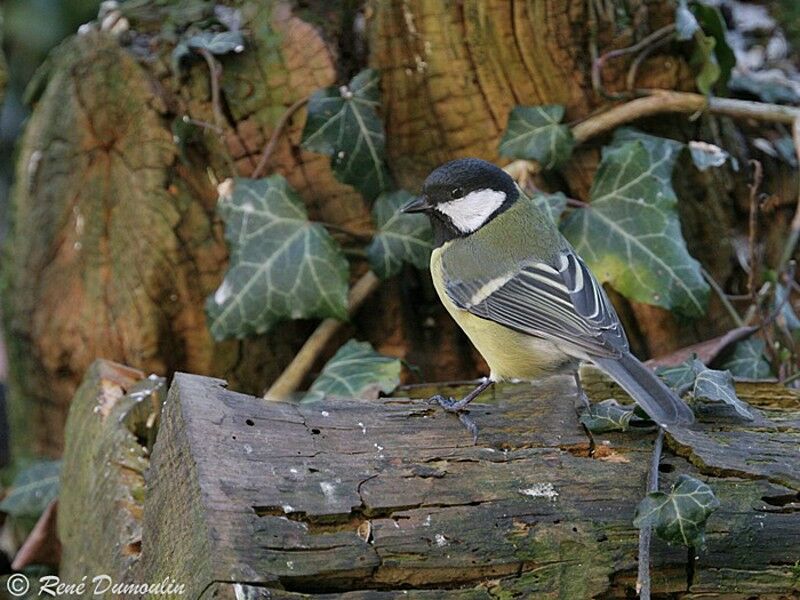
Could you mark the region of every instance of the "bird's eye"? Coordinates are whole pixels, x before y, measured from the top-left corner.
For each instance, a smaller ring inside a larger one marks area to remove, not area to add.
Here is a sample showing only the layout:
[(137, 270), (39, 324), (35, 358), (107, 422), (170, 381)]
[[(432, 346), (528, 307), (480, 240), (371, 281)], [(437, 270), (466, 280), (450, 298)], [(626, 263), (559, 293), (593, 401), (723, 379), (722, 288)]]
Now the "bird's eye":
[(458, 199), (463, 197), (464, 193), (463, 194), (463, 189), (459, 187), (455, 188), (453, 188), (450, 193), (452, 199)]

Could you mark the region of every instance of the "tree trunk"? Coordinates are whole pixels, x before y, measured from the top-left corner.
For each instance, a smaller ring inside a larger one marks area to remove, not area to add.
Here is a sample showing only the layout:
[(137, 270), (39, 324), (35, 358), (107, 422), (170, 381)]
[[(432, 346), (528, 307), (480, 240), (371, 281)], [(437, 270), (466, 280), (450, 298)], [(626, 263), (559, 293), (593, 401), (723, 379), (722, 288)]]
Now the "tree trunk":
[[(43, 89), (20, 146), (11, 232), (6, 249), (4, 315), (11, 362), (11, 402), (17, 447), (57, 456), (63, 445), (62, 429), (70, 400), (84, 372), (96, 357), (104, 357), (164, 375), (180, 370), (223, 377), (236, 389), (259, 394), (281, 371), (314, 325), (306, 321), (282, 324), (269, 334), (244, 341), (214, 342), (208, 331), (202, 304), (220, 283), (228, 257), (215, 209), (216, 183), (232, 175), (250, 175), (283, 113), (295, 102), (369, 64), (381, 71), (390, 167), (398, 183), (414, 191), (431, 168), (455, 156), (472, 155), (500, 162), (496, 148), (509, 111), (517, 104), (566, 103), (569, 120), (578, 120), (607, 104), (590, 88), (591, 53), (624, 46), (672, 20), (672, 1), (501, 0), (452, 2), (370, 0), (363, 11), (366, 30), (362, 33), (357, 2), (302, 4), (275, 1), (241, 3), (248, 43), (245, 52), (221, 57), (221, 138), (209, 127), (187, 145), (175, 144), (170, 126), (186, 114), (196, 121), (215, 124), (208, 66), (200, 59), (184, 74), (170, 72), (170, 45), (161, 33), (163, 2), (129, 19), (136, 36), (91, 32), (72, 38), (52, 55)], [(482, 363), (436, 300), (426, 274), (409, 270), (383, 287), (334, 342), (355, 334), (422, 367), (424, 380), (461, 379), (483, 372)], [(298, 145), (306, 113), (301, 109), (291, 118), (268, 164), (268, 171), (280, 172), (303, 197), (313, 218), (368, 234), (370, 229), (369, 208), (355, 192), (333, 178), (328, 157), (307, 152)], [(720, 282), (730, 277), (731, 263), (725, 241), (739, 216), (728, 189), (707, 184), (698, 188), (709, 195), (696, 202), (696, 182), (685, 182), (688, 200), (680, 208), (690, 248)], [(708, 319), (684, 324), (665, 311), (647, 305), (619, 306), (639, 354), (659, 354), (727, 328), (722, 310), (713, 301)], [(687, 88), (692, 82), (686, 62), (668, 47), (642, 65), (639, 87)], [(596, 145), (580, 149), (561, 178), (539, 182), (585, 199), (599, 155)], [(604, 80), (608, 89), (620, 89), (628, 66), (624, 60), (610, 64)], [(686, 139), (709, 125), (707, 118), (692, 126), (675, 116), (668, 130)], [(353, 279), (367, 267), (356, 260)], [(319, 363), (336, 351), (333, 343)]]
[[(634, 510), (644, 492), (654, 433), (634, 432), (597, 435), (598, 448), (592, 459), (574, 407), (579, 401), (571, 378), (555, 377), (537, 383), (499, 386), (472, 406), (470, 414), (480, 428), (477, 445), (458, 420), (424, 400), (433, 392), (460, 394), (464, 388), (415, 388), (375, 401), (340, 399), (312, 404), (269, 402), (226, 390), (222, 381), (179, 373), (169, 393), (152, 453), (132, 436), (161, 404), (132, 391), (121, 368), (102, 363), (93, 369), (70, 411), (58, 525), (63, 545), (62, 581), (77, 581), (87, 573), (106, 573), (118, 582), (184, 584), (186, 598), (570, 598), (631, 598), (636, 579), (637, 531), (632, 525)], [(722, 505), (707, 521), (707, 546), (690, 552), (654, 539), (652, 551), (653, 592), (668, 598), (791, 598), (797, 593), (796, 546), (800, 535), (797, 394), (775, 384), (737, 390), (757, 407), (788, 396), (792, 410), (755, 409), (755, 422), (711, 422), (668, 434), (668, 450), (660, 465), (664, 490), (682, 473), (698, 477), (712, 486)], [(112, 402), (97, 402), (122, 386)]]

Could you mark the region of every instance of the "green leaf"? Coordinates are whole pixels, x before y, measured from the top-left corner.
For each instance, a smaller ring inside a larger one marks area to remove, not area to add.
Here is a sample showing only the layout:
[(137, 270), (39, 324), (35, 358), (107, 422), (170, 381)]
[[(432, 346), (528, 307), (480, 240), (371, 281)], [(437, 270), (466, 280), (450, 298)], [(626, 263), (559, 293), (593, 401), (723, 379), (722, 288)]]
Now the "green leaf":
[(669, 493), (653, 492), (647, 495), (638, 505), (633, 523), (638, 528), (652, 526), (658, 536), (669, 543), (678, 543), (695, 548), (704, 545), (705, 525), (708, 517), (719, 507), (720, 503), (709, 486), (703, 482), (685, 475), (680, 475)]
[(516, 106), (510, 113), (506, 130), (499, 146), (499, 152), (502, 156), (523, 159), (536, 160), (546, 169), (552, 169), (564, 163), (571, 155), (575, 142), (569, 127), (561, 123), (565, 110), (562, 105), (545, 105), (541, 106)]
[(222, 195), (218, 209), (226, 225), (225, 230), (230, 249), (230, 264), (222, 284), (206, 302), (206, 309), (211, 322), (211, 331), (215, 338), (240, 337), (265, 332), (280, 320), (319, 317), (347, 318), (348, 265), (339, 247), (322, 225), (309, 222), (303, 203), (282, 176), (274, 175), (267, 178), (235, 180), (232, 195)]
[(245, 49), (245, 43), (242, 33), (238, 31), (215, 32), (209, 31), (203, 31), (188, 38), (181, 40), (173, 50), (171, 58), (173, 73), (180, 73), (181, 65), (184, 60), (195, 56), (195, 51), (204, 50), (216, 55), (223, 55), (231, 52), (240, 53)]
[(693, 387), (696, 376), (693, 366), (693, 358), (681, 364), (673, 367), (660, 367), (656, 369), (656, 374), (663, 379), (666, 384), (676, 392), (679, 396)]
[(602, 433), (614, 431), (627, 431), (634, 414), (633, 409), (620, 405), (615, 399), (608, 399), (592, 406), (588, 411), (581, 415), (580, 422), (586, 426), (592, 433)]
[(302, 136), (302, 145), (307, 149), (332, 156), (332, 165), (334, 173), (339, 180), (355, 187), (363, 195), (370, 200), (392, 187), (391, 179), (385, 164), (385, 136), (382, 122), (377, 112), (379, 105), (379, 73), (368, 68), (355, 76), (347, 86), (325, 88), (314, 93), (309, 100), (307, 111), (308, 115)]
[(748, 419), (754, 418), (748, 405), (739, 399), (736, 393), (732, 374), (728, 371), (722, 371), (710, 369), (694, 355), (680, 365), (673, 367), (657, 369), (656, 373), (679, 395), (683, 395), (686, 391), (691, 391), (692, 397), (699, 403), (699, 407), (704, 409), (706, 405), (722, 404), (735, 410), (741, 416)]
[(567, 204), (567, 196), (561, 192), (553, 193), (536, 192), (531, 196), (531, 200), (536, 204), (538, 208), (547, 214), (554, 223), (558, 224)]
[(730, 371), (733, 376), (750, 379), (766, 379), (772, 377), (771, 367), (764, 354), (765, 345), (763, 340), (756, 338), (751, 338), (737, 343), (731, 356), (723, 366)]
[(720, 402), (733, 408), (738, 414), (747, 419), (753, 419), (753, 416), (747, 404), (740, 400), (736, 394), (735, 387), (732, 374), (728, 371), (720, 371), (707, 368), (700, 360), (694, 359), (693, 365), (696, 375), (693, 391), (693, 395), (696, 400), (704, 400), (712, 402)]
[(59, 488), (59, 479), (61, 464), (61, 460), (42, 460), (32, 464), (20, 472), (15, 478), (10, 491), (0, 503), (0, 510), (14, 517), (29, 517), (38, 518), (44, 511), (52, 500), (57, 497)]
[(216, 32), (204, 31), (187, 39), (186, 44), (190, 49), (197, 50), (204, 49), (215, 55), (222, 55), (232, 52), (239, 53), (244, 50), (244, 39), (241, 32), (237, 31)]
[[(735, 54), (727, 42), (725, 22), (719, 10), (715, 7), (697, 2), (692, 2), (691, 9), (705, 34), (712, 37), (715, 41), (713, 45), (713, 51), (716, 63), (719, 69), (718, 83), (719, 87), (724, 87), (730, 79), (731, 73), (736, 64)], [(706, 47), (711, 46), (707, 42)]]
[(686, 41), (691, 39), (700, 26), (695, 17), (688, 7), (687, 0), (679, 0), (676, 10), (675, 17), (675, 22), (677, 37), (678, 41)]
[(563, 232), (600, 280), (609, 283), (622, 294), (635, 301), (657, 305), (691, 317), (699, 317), (705, 313), (710, 289), (702, 277), (699, 264), (688, 252), (681, 231), (676, 205), (677, 199), (671, 184), (671, 176), (676, 159), (683, 145), (675, 141), (646, 135), (627, 129), (618, 131), (611, 146), (604, 148), (602, 159), (592, 188), (590, 206), (573, 211), (564, 222)]
[(433, 239), (432, 231), (429, 220), (425, 215), (400, 213), (399, 209), (412, 198), (411, 194), (403, 190), (380, 194), (373, 207), (372, 216), (378, 230), (367, 250), (367, 254), (371, 268), (381, 279), (385, 279), (399, 272), (404, 262), (410, 263), (420, 269), (428, 268)]
[(319, 376), (312, 385), (302, 401), (307, 402), (317, 401), (330, 396), (340, 397), (374, 399), (381, 393), (387, 394), (393, 391), (399, 383), (402, 364), (400, 359), (388, 357), (377, 353), (369, 343), (349, 340), (326, 364)]
[(722, 72), (716, 55), (714, 51), (717, 42), (713, 37), (700, 34), (697, 38), (694, 51), (690, 60), (690, 64), (695, 72), (695, 79), (698, 90), (705, 95), (710, 95), (715, 85), (720, 79)]

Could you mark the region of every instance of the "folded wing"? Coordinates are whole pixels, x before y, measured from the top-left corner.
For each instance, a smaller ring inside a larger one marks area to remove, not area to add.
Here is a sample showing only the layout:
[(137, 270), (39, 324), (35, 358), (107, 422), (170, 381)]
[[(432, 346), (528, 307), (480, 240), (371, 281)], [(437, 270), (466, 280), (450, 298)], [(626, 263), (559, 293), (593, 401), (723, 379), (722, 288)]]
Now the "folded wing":
[(616, 358), (628, 352), (628, 342), (614, 310), (604, 291), (580, 258), (573, 251), (565, 251), (560, 257), (557, 266), (539, 262), (521, 265), (518, 269), (501, 277), (463, 281), (448, 276), (447, 294), (457, 306), (479, 317), (488, 319), (527, 334), (556, 341), (567, 352), (578, 356)]

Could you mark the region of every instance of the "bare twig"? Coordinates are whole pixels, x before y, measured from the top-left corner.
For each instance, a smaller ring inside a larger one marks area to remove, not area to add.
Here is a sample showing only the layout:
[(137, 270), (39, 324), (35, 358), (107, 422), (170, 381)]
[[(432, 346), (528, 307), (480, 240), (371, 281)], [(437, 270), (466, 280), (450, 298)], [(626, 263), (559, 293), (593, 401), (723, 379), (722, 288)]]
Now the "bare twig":
[[(643, 525), (639, 531), (638, 568), (636, 590), (641, 600), (650, 600), (651, 594), (651, 583), (649, 567), (650, 559), (650, 544), (652, 537), (652, 529), (650, 525)], [(660, 427), (655, 441), (648, 477), (647, 494), (658, 491), (659, 467), (663, 445), (664, 429)]]
[(752, 182), (749, 186), (750, 193), (749, 198), (749, 221), (748, 234), (749, 256), (749, 268), (747, 288), (752, 303), (756, 303), (756, 287), (758, 283), (760, 262), (757, 259), (756, 255), (758, 228), (759, 198), (759, 192), (763, 177), (763, 171), (761, 163), (756, 160), (751, 160), (750, 163), (753, 169), (753, 175)]
[(309, 100), (309, 95), (294, 102), (285, 112), (277, 123), (269, 140), (264, 149), (257, 165), (250, 176), (254, 179), (260, 177), (264, 171), (283, 131), (293, 115), (301, 108), (307, 104)]
[[(798, 191), (798, 196), (796, 210), (790, 228), (789, 234), (784, 247), (778, 267), (778, 271), (782, 272), (794, 254), (800, 235), (800, 191)], [(799, 162), (800, 160), (800, 115), (798, 115), (792, 123), (792, 130), (795, 149)]]
[(650, 45), (661, 41), (664, 36), (671, 35), (675, 30), (675, 24), (673, 23), (657, 30), (644, 38), (634, 45), (624, 48), (612, 50), (603, 54), (593, 62), (591, 76), (592, 84), (595, 91), (608, 98), (617, 99), (625, 97), (617, 94), (609, 94), (604, 87), (602, 71), (606, 63), (610, 60), (630, 54), (634, 54), (647, 49)]
[[(618, 105), (606, 111), (590, 117), (572, 127), (572, 133), (577, 144), (582, 144), (593, 138), (604, 134), (620, 126), (645, 117), (666, 113), (678, 113), (693, 114), (707, 110), (712, 113), (734, 118), (753, 119), (769, 122), (791, 124), (800, 118), (800, 108), (757, 102), (715, 97), (709, 98), (700, 94), (662, 90), (639, 90), (646, 95)], [(536, 161), (518, 160), (508, 164), (504, 169), (511, 174), (521, 174), (536, 173), (540, 171), (540, 167)], [(800, 237), (800, 202), (796, 217), (797, 227), (797, 237)]]
[(228, 150), (224, 137), (224, 132), (225, 118), (222, 112), (219, 80), (221, 73), (221, 67), (210, 51), (205, 48), (197, 49), (208, 65), (211, 91), (212, 108), (214, 120), (214, 124), (217, 129), (221, 149), (229, 168), (232, 177), (236, 177), (237, 173), (235, 164)]
[(730, 301), (728, 296), (707, 270), (701, 267), (701, 272), (704, 278), (715, 292), (737, 327), (744, 327), (744, 321)]
[(359, 241), (371, 241), (375, 234), (375, 231), (369, 232), (362, 232), (340, 225), (324, 222), (318, 222), (327, 229), (333, 232), (340, 233)]
[[(329, 318), (322, 321), (307, 340), (289, 365), (267, 391), (263, 397), (268, 400), (280, 400), (297, 390), (324, 348), (343, 325), (343, 322), (336, 319)], [(348, 314), (352, 317), (370, 295), (380, 287), (380, 279), (371, 271), (367, 271), (350, 290), (348, 302)]]

